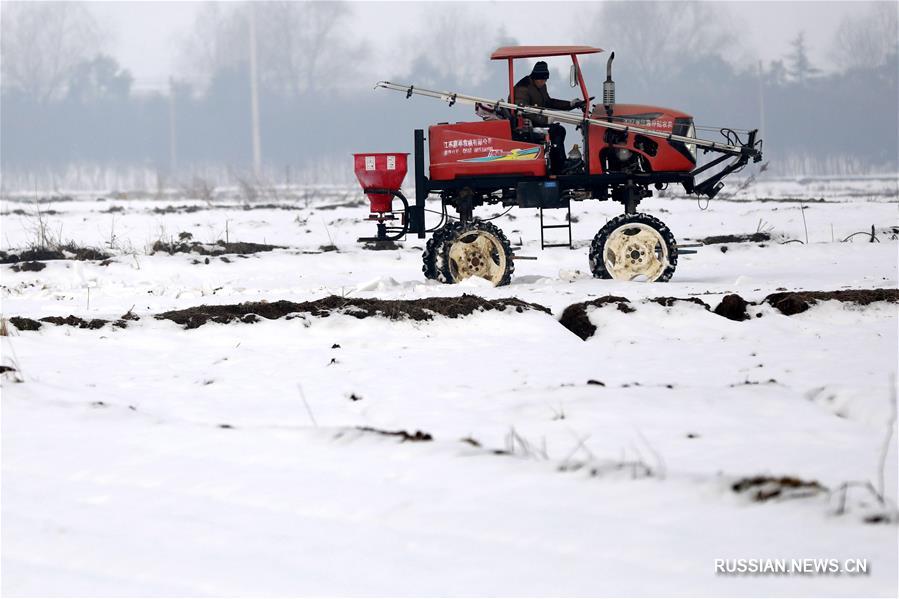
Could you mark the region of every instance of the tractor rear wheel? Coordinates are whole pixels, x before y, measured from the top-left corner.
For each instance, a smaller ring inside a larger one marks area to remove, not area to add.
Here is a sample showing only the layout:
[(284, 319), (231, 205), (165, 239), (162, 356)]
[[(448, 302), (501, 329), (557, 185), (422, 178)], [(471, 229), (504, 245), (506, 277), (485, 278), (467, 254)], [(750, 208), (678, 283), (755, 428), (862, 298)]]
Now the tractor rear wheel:
[(445, 232), (437, 249), (436, 271), (438, 280), (444, 283), (455, 283), (474, 276), (479, 276), (489, 281), (495, 286), (507, 285), (510, 281), (514, 266), (510, 243), (500, 229), (491, 223), (477, 220), (466, 223), (456, 222), (444, 228)]
[(678, 255), (676, 240), (668, 227), (658, 219), (644, 213), (631, 214), (623, 214), (611, 220), (596, 234), (590, 248), (589, 257), (591, 271), (595, 277), (605, 279), (628, 280), (643, 280), (649, 282), (664, 282), (670, 280), (676, 268)]

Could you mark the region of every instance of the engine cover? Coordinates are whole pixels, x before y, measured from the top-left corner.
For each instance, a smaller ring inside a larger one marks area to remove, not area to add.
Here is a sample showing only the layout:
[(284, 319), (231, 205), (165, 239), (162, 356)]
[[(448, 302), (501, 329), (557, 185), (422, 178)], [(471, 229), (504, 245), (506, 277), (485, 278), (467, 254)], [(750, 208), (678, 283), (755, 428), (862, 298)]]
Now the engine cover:
[[(651, 172), (689, 172), (695, 168), (695, 158), (684, 143), (630, 132), (617, 131), (598, 125), (591, 125), (589, 138), (590, 158), (590, 171), (594, 173), (607, 172), (616, 172), (620, 169), (632, 167)], [(693, 121), (691, 116), (679, 111), (662, 107), (643, 105), (614, 104), (611, 118), (613, 122), (658, 132), (686, 135)], [(598, 104), (591, 115), (591, 119), (606, 120), (608, 116), (604, 106)]]

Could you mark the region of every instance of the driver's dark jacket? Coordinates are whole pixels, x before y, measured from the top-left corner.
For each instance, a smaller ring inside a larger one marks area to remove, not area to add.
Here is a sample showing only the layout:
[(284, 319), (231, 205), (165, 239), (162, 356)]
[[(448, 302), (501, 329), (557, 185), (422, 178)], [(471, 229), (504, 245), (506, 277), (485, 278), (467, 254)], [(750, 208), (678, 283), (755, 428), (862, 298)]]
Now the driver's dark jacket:
[[(514, 87), (514, 96), (513, 100), (515, 104), (560, 110), (570, 110), (573, 108), (571, 101), (554, 99), (549, 96), (546, 85), (539, 87), (533, 83), (530, 76), (524, 76)], [(548, 120), (545, 116), (531, 115), (521, 115), (525, 118), (529, 119), (534, 126), (543, 127), (548, 126)]]

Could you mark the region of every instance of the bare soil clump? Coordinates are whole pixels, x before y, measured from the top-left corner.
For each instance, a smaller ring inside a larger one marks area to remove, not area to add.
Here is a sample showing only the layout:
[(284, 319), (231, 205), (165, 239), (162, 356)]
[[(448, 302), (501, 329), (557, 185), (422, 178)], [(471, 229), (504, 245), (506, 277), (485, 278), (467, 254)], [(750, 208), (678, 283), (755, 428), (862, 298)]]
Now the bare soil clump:
[(366, 250), (376, 251), (391, 250), (397, 250), (402, 249), (402, 246), (391, 240), (380, 240), (376, 241), (366, 242), (362, 247)]
[(159, 240), (153, 244), (151, 253), (163, 252), (172, 255), (176, 253), (194, 253), (207, 256), (218, 256), (226, 254), (249, 254), (285, 248), (282, 246), (244, 242), (228, 242), (219, 240), (212, 244), (203, 244), (197, 241), (189, 241), (190, 237), (185, 237), (181, 235), (178, 241), (167, 242)]
[(881, 301), (893, 303), (899, 302), (899, 289), (873, 289), (869, 290), (858, 289), (854, 290), (784, 292), (768, 295), (763, 301), (774, 307), (787, 316), (805, 312), (812, 305), (820, 301), (834, 300), (849, 303), (854, 303), (862, 306)]
[(40, 329), (42, 325), (40, 321), (24, 317), (12, 316), (14, 317), (9, 318), (9, 322), (15, 326), (19, 331), (35, 331)]
[(513, 298), (491, 300), (467, 294), (460, 297), (442, 297), (413, 300), (391, 300), (348, 298), (333, 295), (318, 300), (296, 303), (283, 300), (272, 302), (251, 302), (234, 305), (205, 305), (158, 314), (154, 318), (171, 320), (191, 330), (210, 322), (227, 324), (236, 320), (249, 323), (256, 322), (262, 318), (272, 320), (296, 314), (306, 314), (319, 317), (328, 317), (333, 313), (349, 315), (361, 319), (369, 317), (383, 317), (392, 320), (430, 321), (437, 315), (452, 318), (467, 316), (475, 312), (494, 310), (504, 311), (510, 309), (520, 313), (526, 310), (536, 310), (551, 314), (548, 308)]
[(714, 310), (714, 313), (734, 321), (744, 321), (750, 318), (747, 312), (747, 308), (750, 304), (740, 296), (735, 294), (731, 294), (725, 296), (719, 304)]
[(316, 210), (326, 211), (329, 210), (334, 210), (340, 208), (357, 208), (367, 204), (366, 200), (361, 200), (356, 200), (320, 206), (316, 206)]
[[(777, 203), (799, 203), (803, 204), (826, 203), (831, 203), (832, 201), (825, 200), (823, 197), (818, 198), (810, 197), (803, 198), (795, 197), (780, 198), (768, 197), (761, 198), (755, 198), (751, 201), (755, 202), (768, 203), (772, 202)], [(741, 202), (746, 200), (736, 200)]]
[(591, 323), (587, 313), (587, 307), (592, 306), (600, 307), (611, 304), (617, 304), (617, 309), (624, 313), (630, 313), (635, 311), (627, 298), (616, 296), (604, 296), (596, 299), (571, 305), (566, 308), (560, 318), (560, 323), (566, 328), (583, 340), (590, 338), (596, 331), (596, 327)]
[[(734, 321), (745, 321), (751, 319), (748, 309), (766, 302), (776, 308), (783, 314), (789, 316), (803, 312), (818, 301), (834, 300), (863, 306), (880, 301), (899, 303), (899, 289), (856, 289), (854, 290), (785, 292), (770, 294), (760, 302), (750, 302), (736, 294), (727, 294), (713, 311), (716, 314)], [(560, 323), (581, 339), (586, 340), (595, 334), (597, 328), (591, 323), (587, 313), (587, 307), (616, 304), (619, 311), (626, 313), (635, 311), (628, 299), (616, 296), (606, 296), (589, 301), (570, 305), (564, 310), (560, 319)], [(709, 309), (709, 305), (697, 298), (689, 298), (657, 297), (644, 300), (672, 308), (679, 301), (694, 303)]]
[(48, 316), (35, 319), (25, 317), (15, 316), (9, 318), (8, 322), (15, 326), (18, 331), (36, 331), (41, 329), (44, 324), (51, 324), (57, 326), (70, 326), (82, 329), (97, 330), (111, 323), (113, 327), (123, 328), (127, 328), (129, 321), (136, 321), (141, 320), (139, 316), (135, 314), (130, 310), (116, 320), (98, 319), (85, 319), (72, 315), (66, 317), (56, 316)]
[[(241, 207), (244, 211), (269, 209), (274, 210), (297, 211), (303, 209), (300, 207), (295, 205), (285, 204), (279, 204), (270, 203), (266, 204), (245, 204)], [(220, 207), (224, 209), (228, 209), (229, 205), (216, 205), (216, 207)]]
[(187, 213), (191, 213), (198, 212), (204, 208), (198, 205), (180, 206), (175, 206), (169, 205), (165, 207), (155, 207), (150, 211), (154, 214), (164, 214)]
[(707, 310), (711, 309), (708, 304), (698, 298), (692, 297), (688, 298), (666, 297), (656, 297), (648, 300), (649, 302), (656, 303), (665, 307), (673, 307), (678, 302), (683, 302), (695, 304), (703, 307)]
[(734, 234), (714, 236), (705, 237), (697, 240), (705, 245), (709, 245), (731, 243), (759, 243), (766, 242), (771, 240), (771, 235), (767, 232), (761, 231), (750, 234)]
[(149, 211), (154, 214), (172, 214), (193, 213), (208, 210), (234, 210), (239, 209), (244, 211), (259, 210), (277, 210), (294, 211), (303, 210), (300, 206), (288, 204), (277, 204), (273, 203), (261, 204), (253, 204), (245, 203), (241, 205), (230, 204), (180, 205), (181, 206), (168, 205), (164, 207), (155, 207)]
[(82, 247), (72, 242), (52, 248), (35, 247), (16, 252), (6, 252), (0, 251), (0, 263), (7, 264), (13, 264), (21, 262), (36, 262), (52, 260), (63, 260), (67, 259), (84, 261), (103, 260), (109, 259), (111, 256), (96, 248)]
[(795, 498), (811, 496), (821, 492), (826, 492), (827, 488), (822, 485), (817, 481), (807, 481), (788, 476), (779, 477), (761, 476), (757, 476), (740, 479), (731, 486), (732, 491), (736, 493), (749, 493), (753, 501), (762, 502), (777, 498)]
[(59, 326), (64, 325), (71, 326), (83, 329), (88, 329), (95, 330), (101, 328), (110, 321), (107, 320), (97, 319), (86, 320), (70, 314), (68, 317), (44, 317), (39, 320), (41, 321)]
[(96, 248), (86, 247), (82, 247), (72, 243), (67, 243), (59, 247), (65, 258), (83, 261), (108, 260), (110, 255)]
[(392, 431), (360, 426), (355, 428), (362, 432), (378, 434), (377, 435), (398, 437), (403, 442), (426, 442), (433, 441), (433, 435), (417, 430), (411, 434), (404, 430)]
[(11, 265), (11, 269), (15, 272), (38, 272), (46, 268), (46, 264), (44, 262), (34, 261), (29, 262), (23, 262)]
[[(72, 315), (65, 317), (53, 316), (43, 317), (37, 320), (29, 318), (13, 316), (8, 321), (21, 331), (35, 331), (40, 330), (45, 323), (60, 326), (71, 326), (81, 329), (96, 330), (101, 328), (112, 321), (101, 319), (90, 319), (88, 320)], [(114, 327), (127, 328), (127, 319), (139, 319), (134, 315), (130, 318), (126, 314), (123, 318), (112, 322)]]
[(65, 259), (65, 255), (60, 251), (43, 248), (32, 248), (17, 252), (10, 252), (0, 251), (0, 263), (7, 264), (12, 264), (20, 262), (55, 260)]

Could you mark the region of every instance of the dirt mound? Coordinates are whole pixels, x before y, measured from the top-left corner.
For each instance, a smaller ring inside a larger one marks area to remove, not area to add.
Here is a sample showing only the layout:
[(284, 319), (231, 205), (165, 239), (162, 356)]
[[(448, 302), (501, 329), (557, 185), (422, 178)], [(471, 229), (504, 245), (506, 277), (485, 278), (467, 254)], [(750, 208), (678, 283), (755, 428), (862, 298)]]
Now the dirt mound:
[(227, 204), (181, 205), (177, 206), (173, 205), (168, 205), (164, 207), (155, 207), (148, 212), (155, 214), (176, 214), (193, 213), (208, 210), (241, 210), (245, 211), (256, 210), (277, 210), (296, 211), (304, 209), (298, 205), (269, 203), (263, 204), (245, 204)]
[(794, 498), (810, 496), (822, 492), (826, 492), (827, 488), (823, 486), (817, 481), (807, 481), (792, 477), (755, 476), (738, 480), (730, 487), (734, 493), (750, 493), (750, 497), (755, 501), (762, 502), (776, 498)]
[[(31, 248), (15, 253), (0, 252), (0, 263), (9, 264), (21, 262), (28, 262), (71, 259), (84, 261), (109, 259), (109, 255), (95, 248), (81, 247), (73, 243), (58, 246), (56, 249), (44, 248)], [(23, 267), (19, 267), (23, 270), (28, 270)]]
[(650, 302), (659, 304), (665, 307), (673, 307), (678, 302), (685, 302), (695, 304), (703, 307), (707, 310), (711, 309), (709, 305), (700, 299), (694, 297), (688, 298), (666, 297), (658, 297), (647, 300)]
[[(157, 314), (153, 318), (170, 320), (189, 329), (197, 328), (208, 322), (227, 324), (236, 321), (248, 323), (292, 317), (303, 314), (319, 317), (327, 317), (334, 313), (362, 318), (379, 317), (396, 320), (431, 321), (436, 315), (455, 319), (483, 311), (511, 309), (518, 313), (534, 309), (551, 315), (549, 308), (515, 298), (489, 299), (466, 294), (459, 297), (440, 297), (411, 300), (391, 300), (352, 298), (332, 296), (306, 302), (277, 301), (219, 305), (204, 305)], [(736, 321), (749, 320), (748, 308), (767, 302), (785, 315), (801, 313), (818, 301), (833, 300), (864, 305), (881, 301), (899, 303), (899, 290), (894, 289), (783, 292), (769, 295), (761, 302), (749, 302), (735, 294), (725, 296), (713, 312), (717, 315)], [(588, 316), (587, 307), (613, 305), (624, 314), (636, 311), (629, 299), (618, 296), (605, 296), (571, 305), (562, 312), (559, 323), (584, 341), (597, 332)], [(39, 330), (42, 323), (73, 326), (84, 329), (98, 329), (111, 322), (114, 327), (126, 327), (129, 321), (140, 319), (130, 311), (115, 321), (99, 319), (85, 320), (72, 315), (65, 317), (44, 317), (36, 320), (15, 316), (8, 321), (22, 331)], [(702, 306), (709, 311), (709, 305), (697, 298), (656, 297), (642, 300), (668, 307), (684, 302)]]
[(443, 297), (414, 300), (387, 300), (350, 298), (330, 296), (315, 301), (295, 303), (283, 300), (274, 302), (251, 302), (234, 305), (205, 305), (158, 314), (154, 318), (171, 320), (190, 329), (196, 328), (208, 322), (227, 323), (237, 320), (250, 323), (258, 321), (260, 317), (271, 320), (294, 314), (304, 313), (320, 317), (327, 317), (334, 313), (346, 314), (360, 319), (375, 316), (396, 320), (406, 320), (425, 321), (433, 319), (435, 315), (456, 318), (481, 311), (514, 309), (517, 313), (526, 310), (538, 310), (550, 314), (550, 309), (514, 298), (490, 300), (467, 294), (460, 297)]
[(82, 261), (105, 260), (110, 259), (110, 255), (96, 248), (84, 247), (77, 246), (73, 243), (69, 243), (59, 247), (67, 259), (68, 258)]
[[(429, 298), (418, 300), (388, 300), (347, 298), (332, 296), (313, 301), (297, 303), (288, 301), (266, 302), (252, 302), (235, 305), (204, 305), (183, 310), (171, 311), (155, 315), (156, 319), (170, 320), (191, 329), (213, 322), (226, 324), (236, 320), (245, 323), (253, 323), (265, 319), (272, 320), (297, 314), (307, 314), (320, 317), (327, 317), (334, 313), (350, 315), (360, 319), (374, 316), (397, 320), (429, 321), (438, 315), (450, 318), (457, 318), (481, 311), (509, 309), (519, 313), (529, 310), (538, 310), (551, 315), (550, 309), (513, 298), (489, 300), (471, 294), (458, 297)], [(125, 328), (129, 321), (138, 320), (138, 316), (130, 311), (115, 321), (99, 319), (85, 320), (73, 315), (64, 318), (55, 316), (41, 318), (37, 320), (20, 317), (12, 317), (8, 320), (21, 331), (32, 331), (40, 329), (43, 323), (72, 326), (84, 329), (98, 329), (111, 322), (113, 326)]]
[(42, 325), (39, 321), (33, 319), (15, 316), (9, 319), (9, 322), (15, 326), (19, 331), (35, 331), (40, 329)]
[(68, 317), (44, 317), (40, 319), (40, 321), (56, 325), (64, 325), (73, 326), (78, 328), (95, 330), (101, 328), (110, 321), (106, 320), (98, 319), (85, 320), (70, 314)]
[[(784, 292), (771, 294), (760, 302), (750, 302), (735, 294), (726, 295), (713, 311), (717, 315), (736, 321), (750, 320), (748, 309), (761, 303), (768, 303), (785, 315), (791, 315), (803, 312), (818, 301), (832, 300), (863, 305), (881, 301), (899, 303), (899, 289), (873, 289), (869, 290), (857, 289), (858, 290)], [(581, 339), (586, 340), (595, 334), (597, 328), (591, 323), (587, 313), (587, 307), (615, 304), (621, 312), (628, 313), (635, 311), (627, 297), (605, 296), (591, 301), (570, 305), (564, 310), (560, 319), (560, 323)], [(643, 300), (669, 307), (680, 301), (689, 302), (709, 308), (708, 304), (696, 298), (656, 297)]]
[[(267, 204), (245, 204), (241, 207), (244, 211), (255, 210), (263, 210), (263, 209), (295, 211), (303, 209), (300, 207), (295, 205), (285, 204), (279, 204), (269, 203)], [(218, 207), (225, 209), (232, 208), (228, 205), (215, 205)]]
[(169, 205), (163, 208), (159, 207), (154, 207), (151, 212), (154, 214), (164, 214), (187, 213), (193, 213), (199, 211), (204, 208), (198, 205), (180, 206), (175, 206)]
[(356, 200), (320, 206), (316, 206), (316, 210), (326, 211), (329, 210), (334, 210), (340, 208), (355, 208), (362, 207), (368, 203), (364, 200), (360, 199)]
[(801, 313), (808, 310), (810, 306), (820, 301), (833, 300), (861, 305), (867, 305), (871, 303), (883, 301), (894, 303), (899, 302), (899, 289), (882, 289), (860, 290), (816, 291), (785, 292), (768, 295), (763, 301), (778, 309), (782, 314), (789, 315)]
[(411, 434), (404, 430), (392, 431), (360, 426), (355, 428), (361, 432), (372, 433), (384, 436), (389, 436), (398, 437), (403, 442), (426, 442), (433, 441), (433, 435), (417, 430)]
[(635, 312), (634, 308), (631, 307), (630, 302), (627, 298), (616, 296), (605, 296), (585, 302), (571, 305), (566, 308), (560, 318), (560, 323), (566, 328), (583, 340), (587, 339), (595, 333), (596, 327), (591, 323), (587, 313), (587, 307), (592, 306), (600, 307), (605, 305), (616, 304), (619, 311), (626, 313)]
[(704, 237), (697, 240), (705, 245), (732, 243), (745, 243), (749, 242), (758, 243), (770, 241), (771, 237), (770, 233), (762, 231), (750, 234), (724, 235)]
[(734, 321), (741, 321), (748, 320), (750, 317), (747, 312), (747, 308), (750, 304), (740, 296), (735, 294), (731, 294), (725, 296), (716, 308), (714, 309), (714, 313)]
[(207, 256), (218, 256), (226, 254), (249, 254), (270, 251), (284, 248), (284, 246), (261, 244), (246, 242), (227, 242), (220, 240), (212, 244), (203, 244), (197, 241), (188, 241), (182, 237), (183, 240), (169, 242), (157, 241), (153, 244), (151, 253), (164, 252), (172, 255), (176, 253), (195, 253)]
[(43, 248), (34, 248), (15, 253), (0, 252), (0, 263), (7, 264), (11, 264), (21, 262), (53, 260), (65, 259), (65, 255), (60, 251)]
[[(799, 203), (801, 204), (806, 203), (810, 204), (819, 203), (830, 203), (830, 201), (826, 200), (822, 197), (821, 198), (805, 197), (802, 198), (798, 197), (785, 197), (781, 198), (769, 197), (765, 197), (761, 198), (754, 198), (750, 201), (765, 203), (771, 202), (778, 203)], [(748, 200), (731, 200), (725, 199), (725, 201), (732, 201), (745, 202)]]
[(361, 247), (366, 250), (376, 251), (391, 250), (397, 250), (402, 249), (403, 246), (399, 245), (393, 241), (389, 240), (379, 240), (367, 242)]
[(10, 268), (15, 272), (38, 272), (46, 268), (46, 263), (37, 261), (33, 261), (31, 262), (24, 262), (15, 264)]
[[(34, 331), (38, 330), (46, 323), (60, 326), (65, 325), (83, 329), (98, 330), (111, 321), (100, 319), (94, 319), (86, 320), (70, 314), (68, 317), (61, 317), (55, 316), (43, 317), (38, 320), (22, 317), (11, 317), (8, 321), (21, 331)], [(115, 326), (124, 327), (128, 325), (122, 319), (114, 323)]]

